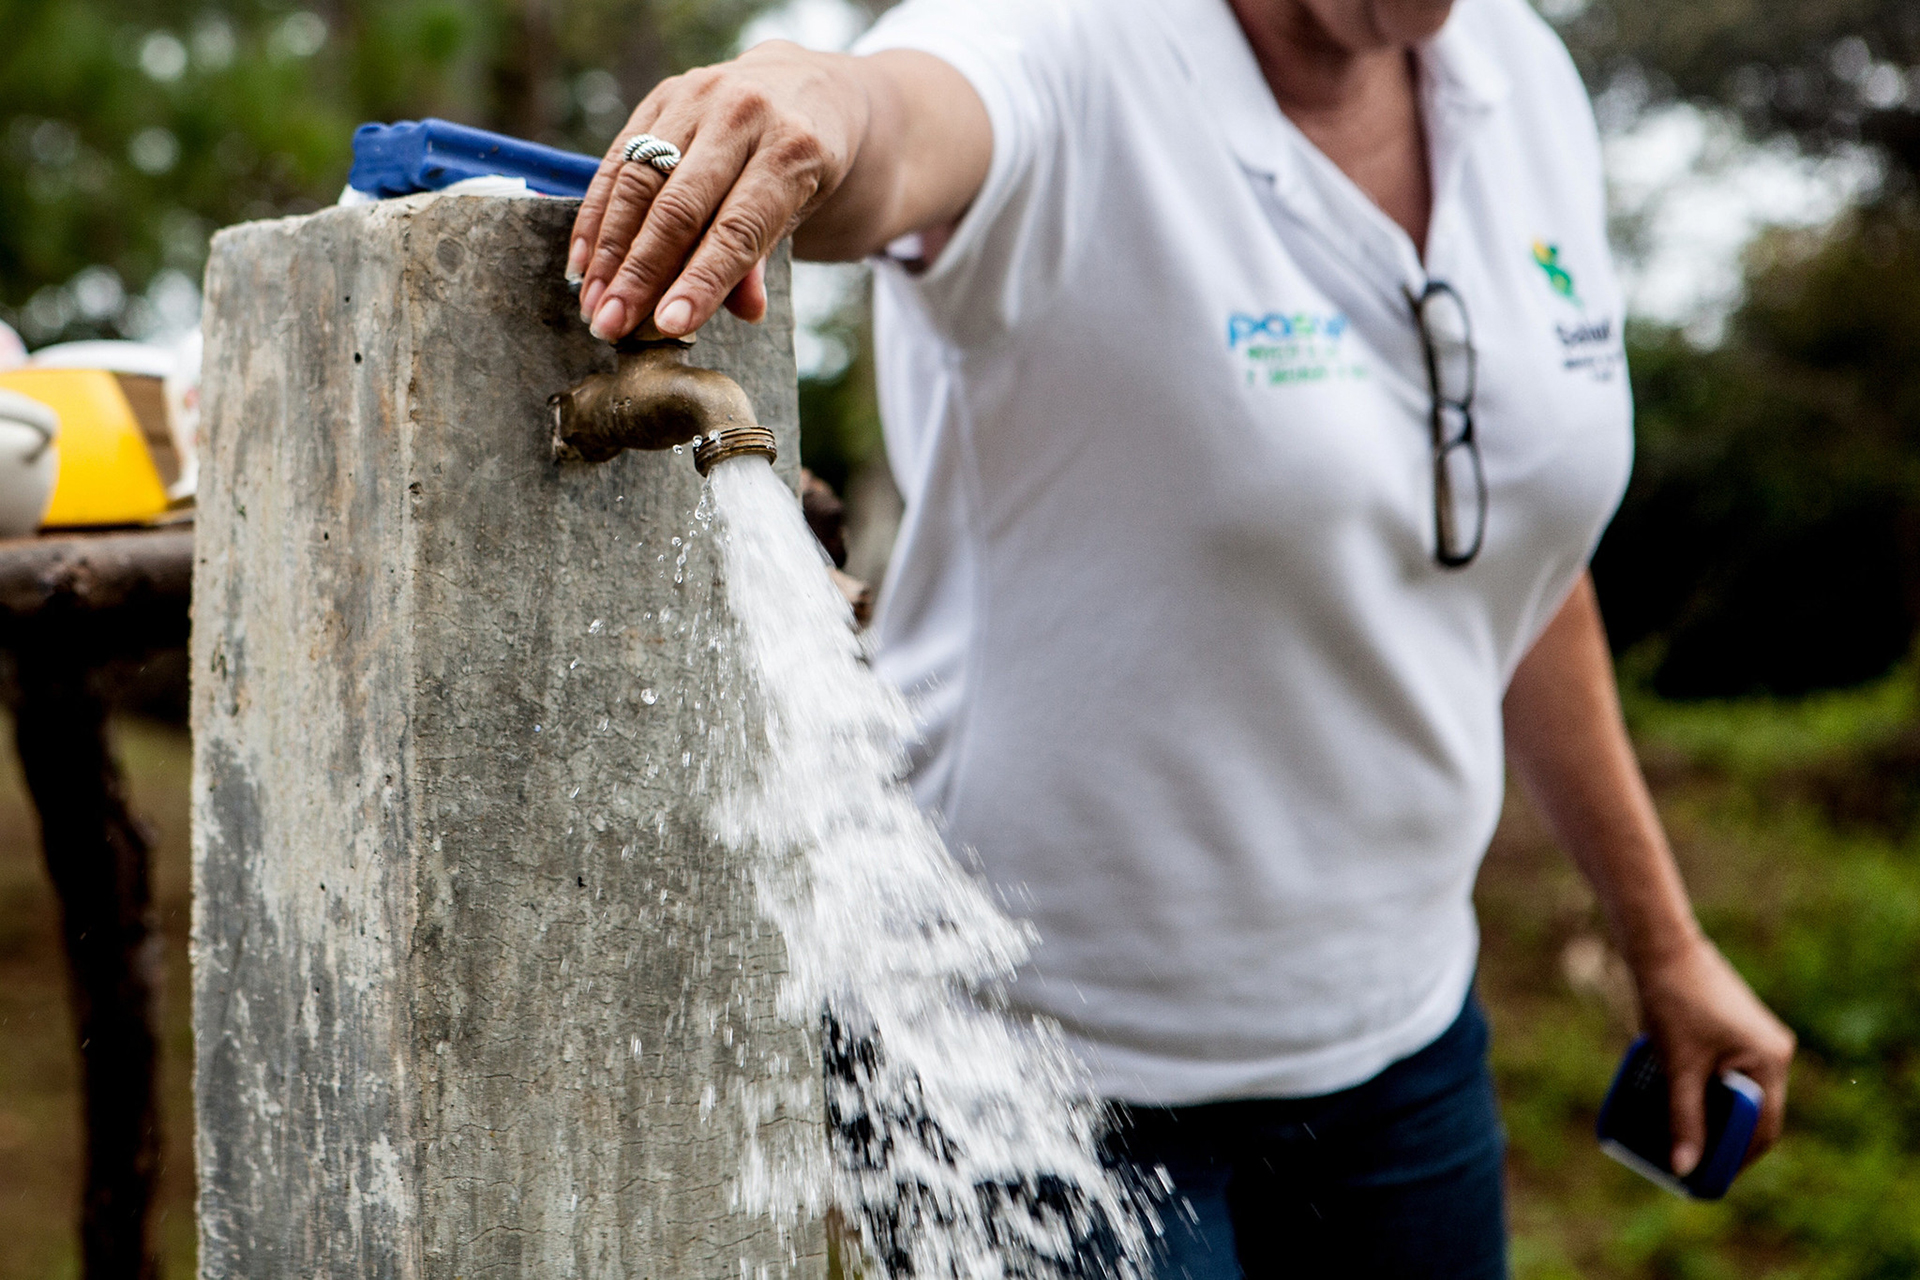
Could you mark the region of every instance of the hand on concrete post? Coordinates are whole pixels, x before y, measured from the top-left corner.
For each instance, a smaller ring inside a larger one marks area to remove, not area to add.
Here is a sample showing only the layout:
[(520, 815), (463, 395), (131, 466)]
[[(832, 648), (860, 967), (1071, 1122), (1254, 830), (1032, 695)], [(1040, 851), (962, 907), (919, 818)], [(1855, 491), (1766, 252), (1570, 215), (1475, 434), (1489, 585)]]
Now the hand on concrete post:
[[(765, 288), (755, 273), (769, 252), (847, 174), (864, 127), (865, 103), (849, 76), (835, 72), (841, 60), (779, 43), (762, 46), (734, 62), (665, 80), (640, 104), (604, 159), (580, 209), (569, 256), (568, 271), (583, 273), (582, 314), (602, 340), (616, 341), (651, 313), (661, 331), (674, 337), (691, 333), (724, 303), (744, 318), (757, 321), (765, 309)], [(682, 148), (682, 158), (670, 174), (622, 157), (627, 140), (646, 132)]]
[[(760, 266), (780, 239), (792, 232), (802, 257), (858, 260), (905, 233), (949, 226), (963, 213), (984, 180), (993, 145), (984, 105), (959, 71), (929, 54), (896, 50), (868, 57), (818, 53), (778, 41), (760, 45), (734, 61), (662, 81), (639, 106), (600, 164), (574, 225), (566, 271), (581, 278), (581, 313), (601, 339), (616, 342), (650, 315), (661, 332), (674, 337), (691, 334), (724, 305), (748, 320), (758, 320), (766, 307)], [(669, 173), (623, 156), (627, 142), (642, 133), (663, 139), (683, 153)]]

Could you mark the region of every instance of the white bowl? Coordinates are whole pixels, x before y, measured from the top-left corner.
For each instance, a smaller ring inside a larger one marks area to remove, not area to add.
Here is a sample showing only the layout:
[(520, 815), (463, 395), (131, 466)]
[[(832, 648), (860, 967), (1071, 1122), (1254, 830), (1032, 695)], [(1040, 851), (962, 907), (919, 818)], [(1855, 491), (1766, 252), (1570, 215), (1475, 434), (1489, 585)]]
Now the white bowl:
[(15, 331), (3, 321), (0, 321), (0, 373), (25, 365), (28, 358), (27, 352), (23, 342)]
[(0, 388), (0, 537), (18, 537), (34, 533), (45, 515), (51, 500), (58, 469), (58, 416), (49, 406), (18, 393)]
[(40, 348), (29, 357), (29, 364), (36, 368), (99, 369), (111, 372), (166, 378), (174, 373), (177, 362), (172, 352), (156, 345), (123, 340), (83, 340)]

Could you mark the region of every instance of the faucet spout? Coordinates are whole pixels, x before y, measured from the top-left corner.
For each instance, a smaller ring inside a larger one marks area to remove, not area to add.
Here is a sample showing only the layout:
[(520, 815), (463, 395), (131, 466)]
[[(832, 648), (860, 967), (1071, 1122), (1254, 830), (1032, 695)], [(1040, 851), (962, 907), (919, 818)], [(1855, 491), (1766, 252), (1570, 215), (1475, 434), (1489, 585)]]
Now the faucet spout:
[(550, 397), (556, 453), (569, 450), (590, 462), (606, 462), (628, 448), (658, 450), (681, 444), (716, 439), (764, 441), (764, 446), (744, 450), (772, 455), (772, 434), (760, 427), (744, 390), (727, 375), (688, 364), (685, 355), (692, 341), (664, 337), (650, 324), (616, 346), (616, 368), (610, 373), (594, 373), (573, 388)]

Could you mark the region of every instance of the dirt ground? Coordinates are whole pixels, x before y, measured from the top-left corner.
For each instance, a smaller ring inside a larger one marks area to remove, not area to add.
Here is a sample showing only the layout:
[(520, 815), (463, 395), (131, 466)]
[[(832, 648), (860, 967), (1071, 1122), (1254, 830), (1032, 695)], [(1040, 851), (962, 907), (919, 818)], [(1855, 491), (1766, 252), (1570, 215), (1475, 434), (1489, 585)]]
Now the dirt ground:
[[(37, 822), (20, 778), (9, 719), (0, 718), (0, 949), (0, 1278), (7, 1280), (67, 1280), (80, 1275), (76, 1209), (81, 1176), (79, 1062), (72, 1031), (57, 907), (41, 858)], [(155, 837), (154, 893), (166, 947), (167, 976), (163, 999), (162, 1085), (163, 1166), (158, 1226), (166, 1264), (163, 1280), (190, 1280), (194, 1273), (190, 996), (186, 962), (191, 900), (187, 822), (189, 749), (185, 730), (131, 719), (115, 725), (116, 745), (129, 777), (133, 806)]]

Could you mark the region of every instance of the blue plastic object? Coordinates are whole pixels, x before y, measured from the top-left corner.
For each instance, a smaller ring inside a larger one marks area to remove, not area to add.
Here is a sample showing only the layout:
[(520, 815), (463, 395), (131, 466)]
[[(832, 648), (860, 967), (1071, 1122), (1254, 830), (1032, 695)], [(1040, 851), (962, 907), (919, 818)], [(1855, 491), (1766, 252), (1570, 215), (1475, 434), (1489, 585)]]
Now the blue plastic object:
[(434, 118), (417, 121), (363, 124), (353, 135), (354, 160), (348, 182), (354, 189), (383, 198), (441, 189), (467, 178), (490, 175), (524, 179), (530, 189), (543, 194), (577, 198), (583, 196), (600, 163), (594, 158)]
[(1671, 1142), (1668, 1081), (1649, 1040), (1641, 1035), (1628, 1049), (1600, 1111), (1597, 1128), (1603, 1150), (1615, 1159), (1670, 1190), (1695, 1199), (1716, 1200), (1724, 1196), (1742, 1166), (1759, 1117), (1763, 1095), (1757, 1083), (1741, 1073), (1729, 1071), (1709, 1081), (1704, 1099), (1708, 1134), (1704, 1154), (1696, 1168), (1684, 1179), (1674, 1174), (1670, 1164)]

